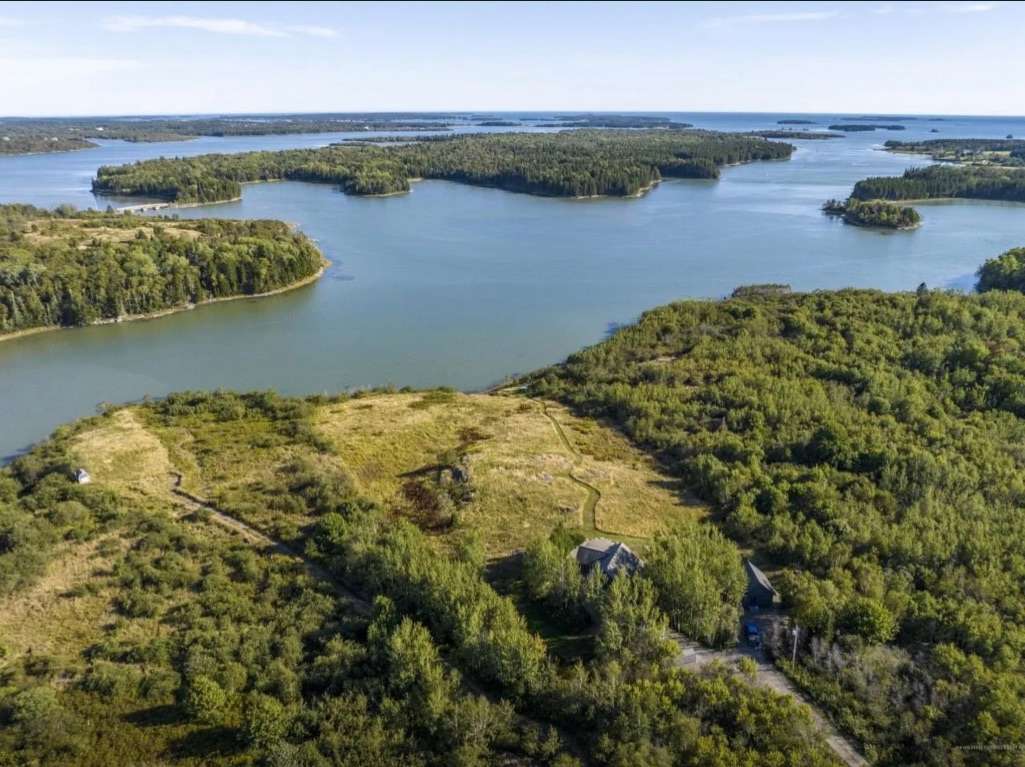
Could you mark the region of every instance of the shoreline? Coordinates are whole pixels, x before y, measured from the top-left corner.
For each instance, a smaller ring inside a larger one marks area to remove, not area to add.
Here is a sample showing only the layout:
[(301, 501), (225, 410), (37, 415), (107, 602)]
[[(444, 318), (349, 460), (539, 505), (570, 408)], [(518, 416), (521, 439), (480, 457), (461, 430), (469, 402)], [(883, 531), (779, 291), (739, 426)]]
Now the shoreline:
[(158, 319), (209, 305), (231, 301), (264, 298), (285, 293), (313, 284), (323, 276), (331, 262), (325, 258), (317, 272), (294, 283), (261, 293), (232, 295), (206, 299), (199, 302), (180, 305), (144, 314), (122, 315), (115, 318), (103, 318), (81, 326), (69, 325), (70, 326), (54, 325), (29, 328), (0, 335), (0, 343), (46, 332), (109, 325)]

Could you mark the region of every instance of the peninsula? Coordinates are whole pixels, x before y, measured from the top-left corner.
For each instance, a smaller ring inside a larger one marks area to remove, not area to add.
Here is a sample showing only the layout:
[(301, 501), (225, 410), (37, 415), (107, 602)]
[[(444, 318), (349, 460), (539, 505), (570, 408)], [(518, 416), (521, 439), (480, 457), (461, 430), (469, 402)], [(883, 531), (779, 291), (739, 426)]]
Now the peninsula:
[(190, 140), (202, 136), (253, 136), (356, 131), (431, 131), (448, 130), (461, 119), (455, 115), (400, 113), (367, 113), (363, 114), (309, 114), (239, 115), (197, 118), (163, 117), (27, 118), (0, 118), (0, 154), (21, 154), (94, 148), (95, 140), (102, 139), (146, 143)]
[(310, 240), (279, 221), (232, 221), (209, 219), (195, 221), (82, 211), (63, 206), (51, 212), (24, 205), (0, 206), (0, 339), (47, 329), (143, 319), (191, 308), (202, 303), (270, 294), (311, 282), (321, 275), (326, 261)]

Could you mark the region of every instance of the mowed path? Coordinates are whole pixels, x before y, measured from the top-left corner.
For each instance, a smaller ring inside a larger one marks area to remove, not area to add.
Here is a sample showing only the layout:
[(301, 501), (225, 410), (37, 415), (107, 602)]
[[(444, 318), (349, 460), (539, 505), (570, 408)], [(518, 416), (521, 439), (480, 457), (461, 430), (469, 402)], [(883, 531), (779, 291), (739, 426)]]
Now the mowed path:
[(211, 521), (237, 534), (245, 541), (253, 545), (264, 547), (276, 553), (299, 560), (308, 574), (313, 578), (326, 582), (341, 596), (347, 599), (358, 612), (369, 614), (371, 610), (371, 604), (343, 583), (330, 572), (283, 542), (270, 537), (236, 517), (229, 515), (218, 509), (210, 502), (181, 489), (182, 474), (174, 470), (171, 474), (171, 491), (178, 505), (189, 511), (203, 510), (208, 514)]
[[(597, 488), (580, 478), (571, 469), (565, 474), (569, 479), (585, 490), (586, 496), (581, 509), (581, 524), (586, 532), (604, 532), (597, 526), (597, 506), (601, 498), (601, 493)], [(556, 433), (564, 447), (569, 454), (574, 466), (579, 465), (583, 459), (583, 455), (571, 443), (558, 420), (550, 413), (546, 402), (541, 400), (534, 400), (540, 403), (543, 414), (552, 424)]]

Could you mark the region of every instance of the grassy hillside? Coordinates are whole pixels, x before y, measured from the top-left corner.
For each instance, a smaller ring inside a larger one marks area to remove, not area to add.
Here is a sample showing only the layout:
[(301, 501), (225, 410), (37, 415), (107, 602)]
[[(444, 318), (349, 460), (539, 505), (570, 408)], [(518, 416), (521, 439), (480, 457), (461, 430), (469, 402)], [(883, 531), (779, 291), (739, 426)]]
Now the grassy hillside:
[[(189, 393), (109, 412), (60, 429), (53, 438), (0, 473), (0, 765), (212, 764), (217, 765), (573, 765), (680, 764), (706, 767), (835, 764), (806, 710), (726, 668), (693, 673), (674, 668), (650, 584), (639, 575), (592, 587), (590, 599), (601, 616), (596, 630), (582, 629), (580, 647), (556, 658), (519, 611), (547, 610), (527, 594), (502, 597), (486, 579), (485, 551), (498, 560), (519, 544), (571, 537), (590, 493), (569, 474), (600, 491), (596, 518), (641, 537), (673, 522), (690, 526), (702, 510), (679, 502), (675, 486), (644, 456), (606, 428), (521, 396), (469, 396), (440, 391), (291, 400), (271, 394)], [(71, 469), (88, 467), (92, 483), (75, 484)], [(624, 499), (643, 503), (643, 521)]]

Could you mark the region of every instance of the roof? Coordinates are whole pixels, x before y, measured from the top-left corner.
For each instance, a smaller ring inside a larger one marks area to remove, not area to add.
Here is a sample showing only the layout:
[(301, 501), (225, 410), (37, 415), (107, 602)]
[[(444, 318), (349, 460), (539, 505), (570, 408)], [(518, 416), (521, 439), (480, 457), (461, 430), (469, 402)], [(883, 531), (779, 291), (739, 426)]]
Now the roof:
[(590, 569), (596, 566), (600, 568), (603, 574), (610, 576), (614, 575), (620, 571), (635, 572), (641, 565), (641, 561), (627, 545), (604, 538), (587, 539), (570, 553), (583, 568)]
[(749, 560), (745, 560), (745, 567), (749, 580), (754, 582), (762, 588), (774, 594), (777, 593), (764, 573)]

